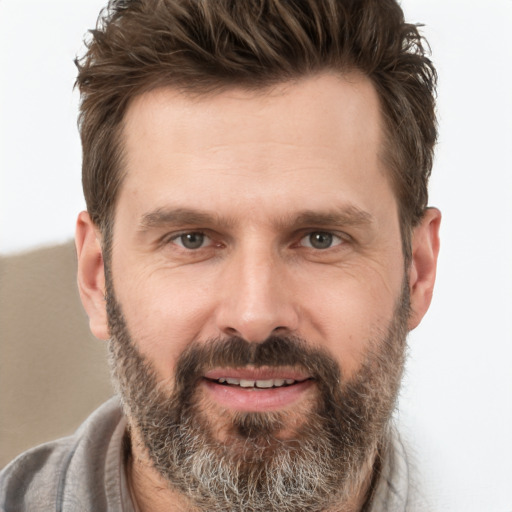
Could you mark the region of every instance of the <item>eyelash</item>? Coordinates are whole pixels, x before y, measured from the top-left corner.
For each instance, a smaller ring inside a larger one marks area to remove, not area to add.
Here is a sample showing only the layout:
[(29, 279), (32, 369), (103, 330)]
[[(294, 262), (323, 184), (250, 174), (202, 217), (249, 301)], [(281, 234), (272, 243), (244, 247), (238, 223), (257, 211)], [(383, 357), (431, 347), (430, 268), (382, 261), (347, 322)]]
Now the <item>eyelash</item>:
[[(330, 231), (316, 230), (312, 230), (302, 236), (299, 241), (299, 245), (311, 249), (315, 249), (320, 251), (324, 251), (338, 246), (343, 244), (347, 241), (346, 238)], [(306, 240), (313, 235), (321, 235), (330, 237), (331, 245), (328, 246), (330, 247), (320, 248), (312, 246), (310, 240), (310, 245), (305, 245), (301, 243), (304, 240)]]
[(196, 248), (189, 248), (185, 247), (181, 244), (178, 244), (176, 241), (183, 237), (188, 235), (192, 235), (204, 237), (203, 241), (204, 243), (204, 239), (210, 240), (210, 243), (214, 241), (205, 233), (201, 231), (185, 231), (173, 235), (164, 239), (164, 243), (173, 243), (182, 249), (188, 251), (193, 251), (206, 248), (212, 244), (205, 246), (202, 245)]

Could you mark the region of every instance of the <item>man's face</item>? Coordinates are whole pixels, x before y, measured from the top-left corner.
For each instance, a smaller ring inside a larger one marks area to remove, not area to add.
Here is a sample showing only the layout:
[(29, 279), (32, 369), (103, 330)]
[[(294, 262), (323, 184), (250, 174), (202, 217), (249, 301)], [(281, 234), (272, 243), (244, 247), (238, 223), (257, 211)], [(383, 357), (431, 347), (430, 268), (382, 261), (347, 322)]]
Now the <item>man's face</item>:
[[(124, 129), (125, 176), (116, 206), (110, 267), (110, 331), (113, 336), (114, 363), (134, 436), (148, 449), (147, 425), (159, 423), (140, 416), (162, 413), (166, 398), (186, 402), (184, 415), (206, 432), (204, 440), (217, 454), (220, 446), (237, 455), (252, 442), (252, 457), (271, 456), (283, 443), (294, 450), (292, 441), (337, 428), (328, 418), (342, 418), (348, 401), (354, 402), (354, 417), (365, 411), (359, 430), (369, 431), (362, 440), (339, 433), (338, 458), (349, 454), (345, 464), (363, 463), (375, 453), (393, 406), (400, 375), (409, 304), (396, 200), (380, 156), (383, 135), (377, 94), (369, 81), (355, 74), (345, 78), (323, 75), (256, 93), (233, 89), (215, 95), (193, 98), (162, 88), (136, 98), (127, 112)], [(134, 403), (142, 400), (140, 385), (150, 381), (157, 407)]]
[[(115, 216), (111, 265), (115, 292), (139, 351), (151, 361), (160, 380), (173, 380), (176, 360), (192, 342), (235, 335), (255, 344), (276, 333), (297, 335), (332, 355), (348, 380), (360, 367), (371, 340), (388, 326), (402, 288), (404, 270), (397, 202), (379, 155), (382, 137), (378, 98), (370, 82), (354, 75), (346, 79), (326, 75), (258, 94), (233, 89), (214, 96), (191, 99), (169, 90), (158, 90), (135, 99), (126, 116), (124, 134), (125, 178), (119, 194)], [(226, 410), (278, 410), (295, 407), (315, 393), (315, 385), (307, 385), (292, 397), (278, 389), (263, 402), (258, 394), (203, 384), (204, 397)], [(251, 381), (259, 375), (232, 376)], [(282, 374), (272, 378), (296, 377)]]

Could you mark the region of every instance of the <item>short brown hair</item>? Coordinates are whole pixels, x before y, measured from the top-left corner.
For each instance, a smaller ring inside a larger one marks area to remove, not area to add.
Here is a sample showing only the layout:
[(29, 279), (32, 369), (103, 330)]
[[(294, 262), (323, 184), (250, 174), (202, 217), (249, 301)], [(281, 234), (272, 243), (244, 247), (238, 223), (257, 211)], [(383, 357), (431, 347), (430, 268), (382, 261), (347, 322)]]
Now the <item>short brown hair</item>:
[(79, 71), (77, 82), (82, 97), (79, 122), (83, 151), (83, 187), (88, 210), (94, 223), (103, 230), (111, 225), (118, 190), (122, 181), (122, 121), (129, 103), (135, 96), (160, 86), (171, 86), (193, 94), (211, 92), (231, 86), (261, 88), (327, 70), (343, 73), (356, 70), (365, 74), (374, 84), (380, 99), (385, 128), (384, 156), (398, 200), (404, 248), (407, 256), (411, 229), (419, 222), (427, 205), (428, 196), (427, 187), (433, 160), (433, 150), (437, 135), (435, 112), (436, 72), (425, 51), (423, 39), (416, 25), (405, 23), (403, 12), (395, 0), (110, 0), (88, 42), (86, 55), (76, 61)]

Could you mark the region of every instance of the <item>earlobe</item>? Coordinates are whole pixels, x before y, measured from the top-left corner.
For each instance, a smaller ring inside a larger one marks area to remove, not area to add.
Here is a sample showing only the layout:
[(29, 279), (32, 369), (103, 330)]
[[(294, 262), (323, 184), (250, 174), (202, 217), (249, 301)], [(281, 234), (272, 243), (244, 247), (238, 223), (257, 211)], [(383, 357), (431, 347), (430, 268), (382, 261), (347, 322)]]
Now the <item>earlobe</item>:
[(81, 300), (89, 318), (90, 330), (98, 338), (106, 341), (109, 337), (105, 298), (105, 280), (104, 265), (101, 246), (101, 234), (86, 211), (82, 211), (77, 220), (75, 240), (78, 260), (78, 284)]
[(411, 313), (409, 319), (409, 330), (414, 329), (418, 325), (428, 309), (431, 302), (436, 275), (437, 261), (440, 246), (439, 237), (439, 231), (441, 219), (441, 214), (439, 210), (435, 208), (428, 208), (425, 212), (420, 224), (414, 228), (412, 235), (412, 257), (409, 272), (409, 279), (411, 306)]

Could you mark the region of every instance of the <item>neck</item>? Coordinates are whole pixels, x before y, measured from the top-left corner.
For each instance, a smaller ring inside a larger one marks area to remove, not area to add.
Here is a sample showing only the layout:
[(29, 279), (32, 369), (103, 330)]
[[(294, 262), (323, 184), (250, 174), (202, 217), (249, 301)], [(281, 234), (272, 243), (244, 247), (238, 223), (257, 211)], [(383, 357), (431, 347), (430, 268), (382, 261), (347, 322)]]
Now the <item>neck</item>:
[(158, 472), (153, 466), (147, 453), (141, 442), (132, 433), (131, 438), (131, 450), (127, 455), (125, 461), (125, 468), (128, 486), (135, 512), (193, 512), (195, 509), (183, 495), (170, 487), (168, 483)]

